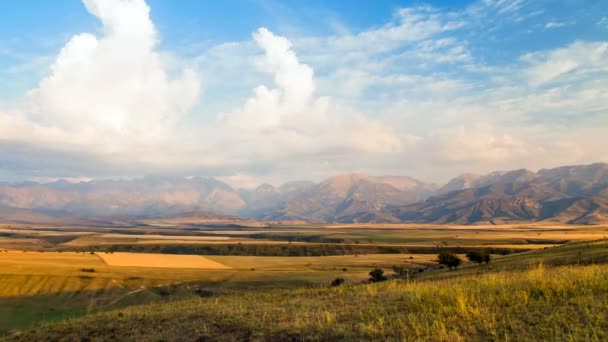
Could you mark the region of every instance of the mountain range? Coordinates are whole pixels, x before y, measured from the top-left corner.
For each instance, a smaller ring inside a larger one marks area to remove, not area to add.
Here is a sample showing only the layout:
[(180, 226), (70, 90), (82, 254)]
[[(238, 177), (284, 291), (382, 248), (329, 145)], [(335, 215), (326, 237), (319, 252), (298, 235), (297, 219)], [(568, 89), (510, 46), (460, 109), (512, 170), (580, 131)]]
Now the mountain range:
[(348, 174), (335, 176), (318, 183), (307, 181), (289, 182), (277, 187), (265, 183), (254, 189), (235, 189), (215, 178), (195, 177), (184, 178), (153, 176), (127, 180), (100, 180), (77, 183), (62, 181), (44, 184), (32, 182), (17, 184), (0, 184), (0, 220), (15, 221), (15, 217), (71, 217), (101, 220), (110, 217), (174, 217), (182, 215), (212, 218), (240, 217), (269, 221), (306, 221), (380, 223), (416, 222), (469, 224), (542, 221), (581, 224), (608, 223), (608, 164), (598, 163), (589, 165), (567, 166), (533, 172), (525, 169), (492, 173), (485, 175), (463, 174), (442, 185), (422, 182), (407, 176), (373, 176), (362, 174)]

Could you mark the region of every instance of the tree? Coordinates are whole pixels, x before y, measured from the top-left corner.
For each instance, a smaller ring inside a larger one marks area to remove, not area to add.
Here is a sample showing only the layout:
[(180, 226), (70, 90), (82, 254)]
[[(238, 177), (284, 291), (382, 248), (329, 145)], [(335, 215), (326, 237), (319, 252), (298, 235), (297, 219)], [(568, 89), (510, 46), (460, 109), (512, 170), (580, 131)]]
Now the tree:
[(379, 268), (375, 268), (375, 269), (369, 272), (370, 278), (370, 282), (378, 282), (383, 281), (388, 279), (384, 276), (384, 272), (383, 270)]
[(441, 252), (438, 257), (439, 263), (448, 267), (451, 269), (455, 269), (456, 268), (461, 264), (462, 260), (458, 256), (453, 253), (449, 252)]
[(469, 251), (466, 255), (466, 256), (470, 261), (475, 262), (481, 265), (484, 261), (488, 265), (491, 260), (491, 256), (489, 252), (485, 250), (481, 251)]
[(466, 255), (467, 259), (472, 262), (477, 262), (475, 263), (482, 264), (483, 262), (483, 253), (479, 251), (469, 251)]
[(489, 264), (492, 258), (489, 252), (485, 251), (484, 255), (483, 256), (483, 262), (486, 262), (484, 263)]

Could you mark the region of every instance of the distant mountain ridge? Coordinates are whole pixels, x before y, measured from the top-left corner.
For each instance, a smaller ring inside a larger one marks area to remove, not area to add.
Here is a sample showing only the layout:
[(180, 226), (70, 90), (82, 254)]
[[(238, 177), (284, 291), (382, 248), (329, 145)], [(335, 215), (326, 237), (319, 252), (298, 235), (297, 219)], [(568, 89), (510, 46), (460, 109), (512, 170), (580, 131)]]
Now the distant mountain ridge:
[(408, 206), (391, 208), (391, 215), (401, 222), (461, 223), (466, 224), (485, 222), (497, 223), (519, 221), (547, 221), (580, 224), (594, 224), (608, 222), (608, 164), (599, 164), (572, 166), (541, 170), (537, 173), (521, 170), (498, 174), (493, 174), (475, 179), (469, 188), (447, 192), (430, 198), (425, 201)]
[(235, 189), (217, 179), (201, 177), (186, 178), (151, 176), (128, 180), (105, 180), (77, 183), (61, 181), (45, 184), (31, 182), (19, 184), (0, 183), (0, 220), (8, 220), (10, 211), (26, 213), (29, 218), (43, 215), (97, 218), (124, 216), (143, 217), (173, 217), (197, 214), (201, 218), (212, 219), (233, 218), (237, 216), (261, 220), (278, 221), (374, 222), (416, 222), (465, 224), (540, 221), (585, 224), (608, 223), (608, 164), (597, 163), (589, 165), (567, 166), (533, 172), (525, 169), (491, 173), (486, 175), (466, 174), (454, 178), (443, 186), (423, 182), (404, 176), (372, 176), (358, 173), (338, 175), (317, 183), (307, 181), (291, 182), (278, 186), (263, 184), (254, 189)]

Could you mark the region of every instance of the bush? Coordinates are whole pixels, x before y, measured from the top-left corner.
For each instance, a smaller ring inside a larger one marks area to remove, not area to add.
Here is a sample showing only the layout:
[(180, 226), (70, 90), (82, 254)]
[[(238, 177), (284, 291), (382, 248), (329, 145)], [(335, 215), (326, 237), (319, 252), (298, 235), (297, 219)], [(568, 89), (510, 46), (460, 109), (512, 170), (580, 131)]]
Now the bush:
[(375, 268), (375, 269), (369, 272), (370, 277), (369, 281), (372, 282), (378, 282), (383, 281), (388, 279), (384, 276), (384, 272), (383, 270), (379, 268)]
[(336, 278), (331, 282), (331, 286), (334, 287), (339, 286), (345, 282), (346, 281), (342, 278)]
[(94, 273), (95, 271), (95, 269), (93, 268), (81, 268), (80, 271), (83, 272)]
[(440, 264), (449, 267), (450, 269), (454, 269), (458, 267), (461, 264), (462, 260), (458, 256), (453, 253), (449, 252), (443, 252), (439, 254), (438, 259)]

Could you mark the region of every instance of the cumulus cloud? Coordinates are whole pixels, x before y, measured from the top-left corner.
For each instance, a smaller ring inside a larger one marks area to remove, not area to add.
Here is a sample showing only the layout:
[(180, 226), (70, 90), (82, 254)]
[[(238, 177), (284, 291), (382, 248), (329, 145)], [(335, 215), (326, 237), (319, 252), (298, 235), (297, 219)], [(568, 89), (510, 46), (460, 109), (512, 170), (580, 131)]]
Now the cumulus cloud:
[(247, 153), (269, 157), (292, 155), (321, 153), (329, 151), (336, 153), (369, 152), (393, 152), (400, 149), (401, 139), (392, 131), (379, 122), (369, 119), (355, 110), (338, 106), (328, 97), (315, 96), (314, 72), (311, 67), (300, 62), (291, 47), (291, 42), (284, 37), (276, 35), (263, 27), (253, 34), (254, 40), (265, 54), (255, 61), (260, 70), (274, 74), (275, 89), (260, 85), (254, 89), (254, 94), (239, 108), (219, 115), (220, 122), (226, 124), (233, 139), (248, 147)]
[(175, 70), (168, 68), (161, 54), (155, 50), (160, 40), (149, 15), (149, 8), (144, 0), (84, 0), (87, 10), (101, 21), (104, 29), (100, 35), (85, 33), (74, 35), (61, 50), (51, 66), (50, 74), (41, 81), (38, 87), (28, 93), (20, 117), (12, 116), (13, 125), (19, 128), (45, 132), (40, 138), (52, 138), (70, 141), (88, 140), (94, 149), (104, 148), (104, 142), (112, 143), (107, 137), (117, 135), (140, 141), (147, 141), (157, 138), (192, 108), (198, 96), (200, 81), (193, 70), (186, 68)]

